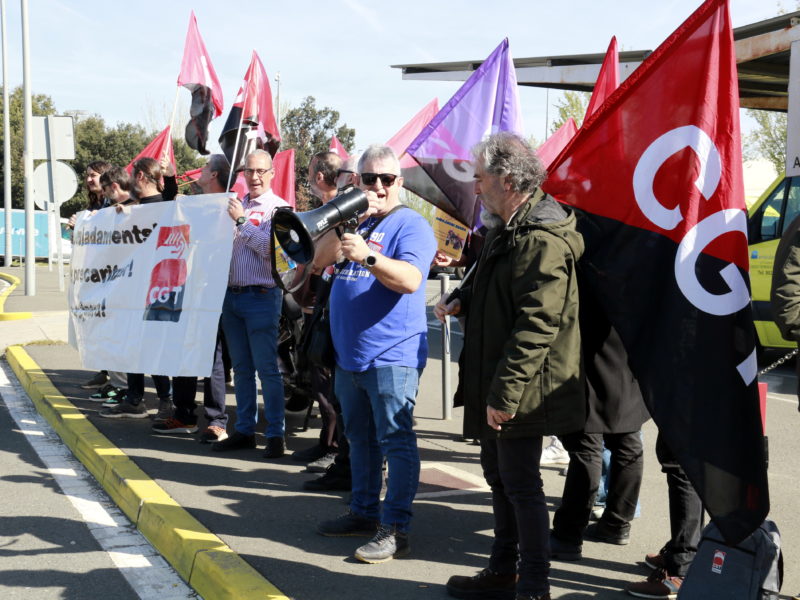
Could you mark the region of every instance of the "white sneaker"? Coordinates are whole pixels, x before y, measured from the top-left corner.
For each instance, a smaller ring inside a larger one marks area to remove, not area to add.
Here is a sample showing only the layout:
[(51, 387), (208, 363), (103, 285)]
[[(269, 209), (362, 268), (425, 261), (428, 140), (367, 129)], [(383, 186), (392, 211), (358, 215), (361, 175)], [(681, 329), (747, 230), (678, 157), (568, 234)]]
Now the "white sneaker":
[(564, 448), (560, 441), (554, 436), (552, 435), (550, 444), (542, 450), (540, 465), (545, 465), (568, 464), (570, 460), (568, 452)]

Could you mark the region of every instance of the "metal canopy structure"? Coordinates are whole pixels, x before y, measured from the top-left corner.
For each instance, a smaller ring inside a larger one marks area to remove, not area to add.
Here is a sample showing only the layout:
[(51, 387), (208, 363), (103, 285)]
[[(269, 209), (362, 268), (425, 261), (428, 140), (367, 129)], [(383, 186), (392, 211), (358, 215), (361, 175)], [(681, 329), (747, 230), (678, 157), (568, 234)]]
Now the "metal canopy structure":
[[(800, 10), (734, 29), (741, 107), (787, 112), (791, 43), (800, 40)], [(605, 53), (541, 57), (514, 59), (518, 85), (589, 92), (593, 90)], [(470, 61), (398, 65), (391, 66), (402, 70), (402, 77), (409, 80), (464, 81), (482, 64), (482, 60)], [(620, 79), (624, 80), (652, 51), (620, 51)]]

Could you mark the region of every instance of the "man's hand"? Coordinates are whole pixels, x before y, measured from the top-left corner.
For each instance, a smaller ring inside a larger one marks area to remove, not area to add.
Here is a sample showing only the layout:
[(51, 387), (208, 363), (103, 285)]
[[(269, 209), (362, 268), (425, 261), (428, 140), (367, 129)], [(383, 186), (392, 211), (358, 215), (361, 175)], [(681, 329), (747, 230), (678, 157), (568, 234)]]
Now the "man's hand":
[(67, 224), (67, 228), (74, 229), (77, 219), (77, 213), (71, 215)]
[(444, 323), (446, 317), (450, 315), (456, 315), (460, 313), (461, 305), (461, 301), (457, 298), (447, 303), (443, 297), (439, 301), (434, 308), (434, 314), (440, 322)]
[(159, 162), (162, 172), (163, 176), (171, 177), (175, 175), (175, 171), (171, 163), (165, 155)]
[(345, 258), (353, 262), (361, 264), (368, 254), (370, 250), (362, 236), (358, 234), (348, 233), (343, 233), (341, 240), (341, 252)]
[(244, 216), (244, 209), (242, 204), (240, 200), (235, 196), (231, 196), (228, 200), (227, 211), (232, 220), (235, 222), (239, 217)]
[(443, 267), (447, 267), (451, 265), (454, 261), (453, 259), (439, 250), (437, 250), (434, 256), (432, 263), (433, 266)]
[(515, 417), (515, 413), (511, 414), (495, 409), (492, 407), (487, 405), (487, 424), (493, 429), (497, 431), (501, 431), (501, 425)]

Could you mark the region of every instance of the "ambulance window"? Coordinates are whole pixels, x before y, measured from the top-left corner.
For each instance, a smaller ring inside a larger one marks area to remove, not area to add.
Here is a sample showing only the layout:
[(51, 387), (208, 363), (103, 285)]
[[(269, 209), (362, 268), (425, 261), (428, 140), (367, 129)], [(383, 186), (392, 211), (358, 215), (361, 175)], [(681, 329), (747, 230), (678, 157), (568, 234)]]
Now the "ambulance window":
[(785, 194), (785, 179), (772, 193), (761, 206), (751, 220), (755, 220), (758, 224), (755, 232), (751, 229), (751, 233), (756, 233), (757, 239), (750, 239), (750, 243), (762, 242), (780, 238), (781, 213), (783, 209)]
[(789, 188), (782, 222), (781, 233), (787, 228), (800, 213), (800, 177), (791, 177), (791, 185)]

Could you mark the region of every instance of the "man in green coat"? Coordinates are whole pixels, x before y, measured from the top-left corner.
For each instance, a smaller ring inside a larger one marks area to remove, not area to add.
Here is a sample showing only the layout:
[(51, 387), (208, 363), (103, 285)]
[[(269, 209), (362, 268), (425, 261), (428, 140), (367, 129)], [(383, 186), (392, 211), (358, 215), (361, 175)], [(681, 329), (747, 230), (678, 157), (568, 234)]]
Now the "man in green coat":
[(578, 320), (578, 292), (574, 267), (583, 251), (583, 240), (575, 229), (575, 214), (538, 190), (546, 173), (534, 150), (518, 136), (502, 131), (475, 147), (475, 190), (483, 207), (481, 218), (489, 230), (473, 279), (461, 289), (458, 297), (440, 301), (434, 312), (441, 321), (448, 315), (466, 314), (464, 361), (461, 373), (464, 404), (464, 436), (481, 439), (481, 462), (487, 483), (492, 488), (495, 537), (488, 567), (474, 577), (452, 576), (447, 585), (449, 595), (459, 598), (549, 599), (549, 522), (539, 465), (543, 436), (580, 431), (585, 421), (585, 401)]

